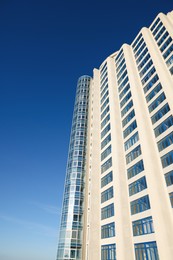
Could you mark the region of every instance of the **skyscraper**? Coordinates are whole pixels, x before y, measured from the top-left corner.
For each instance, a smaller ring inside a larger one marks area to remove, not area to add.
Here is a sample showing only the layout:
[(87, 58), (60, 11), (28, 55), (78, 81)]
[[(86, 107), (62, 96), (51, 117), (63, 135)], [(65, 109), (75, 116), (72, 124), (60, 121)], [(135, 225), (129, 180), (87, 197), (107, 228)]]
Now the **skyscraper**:
[(165, 15), (160, 13), (148, 29), (143, 27), (131, 45), (123, 44), (121, 48), (106, 59), (101, 65), (99, 69), (94, 69), (92, 78), (88, 76), (82, 76), (78, 81), (71, 134), (63, 203), (59, 242), (58, 247), (57, 260), (69, 259), (96, 260), (159, 260), (173, 260), (173, 254), (173, 120), (173, 11)]

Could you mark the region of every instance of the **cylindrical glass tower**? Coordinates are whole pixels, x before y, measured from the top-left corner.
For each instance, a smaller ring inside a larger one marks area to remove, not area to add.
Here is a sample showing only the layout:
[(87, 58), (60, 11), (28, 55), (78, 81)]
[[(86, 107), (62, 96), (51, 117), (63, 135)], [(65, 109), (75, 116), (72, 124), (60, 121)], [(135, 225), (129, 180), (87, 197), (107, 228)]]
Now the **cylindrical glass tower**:
[(87, 128), (88, 112), (88, 107), (89, 89), (91, 77), (85, 75), (78, 79), (74, 111), (72, 125), (68, 157), (66, 175), (64, 195), (62, 211), (59, 239), (57, 256), (57, 260), (72, 259), (76, 259), (81, 260), (82, 254), (82, 241), (83, 219), (84, 190), (85, 165)]

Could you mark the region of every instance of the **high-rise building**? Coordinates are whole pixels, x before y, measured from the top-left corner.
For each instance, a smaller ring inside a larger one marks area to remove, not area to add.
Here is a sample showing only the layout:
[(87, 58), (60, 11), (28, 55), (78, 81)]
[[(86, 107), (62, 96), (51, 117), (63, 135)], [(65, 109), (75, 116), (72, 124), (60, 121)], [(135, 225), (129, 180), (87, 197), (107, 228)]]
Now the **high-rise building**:
[(166, 15), (160, 12), (149, 28), (142, 28), (131, 45), (123, 44), (120, 50), (109, 56), (101, 65), (99, 69), (94, 69), (92, 78), (88, 76), (82, 76), (78, 81), (72, 126), (68, 160), (58, 248), (57, 260), (71, 259), (86, 260), (173, 260), (173, 123), (173, 11)]

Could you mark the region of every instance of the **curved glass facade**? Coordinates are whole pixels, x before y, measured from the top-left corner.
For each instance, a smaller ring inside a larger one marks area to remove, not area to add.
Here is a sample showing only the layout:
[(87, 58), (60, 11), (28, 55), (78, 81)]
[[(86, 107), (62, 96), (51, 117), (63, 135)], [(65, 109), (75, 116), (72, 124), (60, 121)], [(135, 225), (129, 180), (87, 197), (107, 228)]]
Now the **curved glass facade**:
[(84, 187), (86, 152), (86, 147), (87, 125), (89, 89), (91, 77), (87, 76), (83, 76), (78, 79), (74, 111), (72, 125), (68, 157), (66, 175), (64, 196), (63, 203), (60, 229), (58, 249), (57, 256), (57, 260), (72, 259), (78, 259), (78, 260), (82, 258), (82, 243), (83, 215), (84, 191)]

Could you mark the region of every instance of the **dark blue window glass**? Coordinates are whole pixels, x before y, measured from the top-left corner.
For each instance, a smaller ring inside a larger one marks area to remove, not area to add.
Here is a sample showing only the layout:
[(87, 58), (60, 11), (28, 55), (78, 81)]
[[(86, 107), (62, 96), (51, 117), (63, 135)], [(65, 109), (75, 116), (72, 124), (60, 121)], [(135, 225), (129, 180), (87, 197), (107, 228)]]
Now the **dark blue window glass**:
[(113, 186), (109, 188), (101, 193), (101, 203), (102, 203), (112, 198), (113, 198), (114, 194), (113, 193)]
[(147, 234), (154, 233), (153, 221), (152, 217), (148, 217), (146, 218), (145, 218), (135, 221), (132, 222), (133, 230), (133, 236), (138, 236)]
[(135, 134), (126, 141), (124, 145), (125, 151), (127, 150), (139, 140), (139, 136), (137, 131)]
[(144, 170), (143, 160), (142, 160), (138, 162), (127, 170), (128, 179), (133, 177), (134, 176), (138, 174)]
[(123, 105), (130, 99), (131, 95), (131, 90), (124, 98), (120, 103), (120, 104), (121, 109)]
[(155, 67), (152, 67), (150, 70), (145, 76), (142, 80), (142, 85), (144, 85), (150, 78), (155, 72), (155, 70), (156, 72)]
[(153, 101), (149, 107), (149, 111), (150, 113), (160, 105), (160, 103), (162, 103), (166, 98), (164, 93), (163, 93)]
[(135, 244), (135, 254), (136, 260), (159, 260), (158, 252), (156, 242), (148, 242), (144, 243), (141, 243)]
[(137, 193), (138, 193), (143, 190), (147, 188), (147, 185), (145, 176), (137, 180), (129, 185), (129, 196), (131, 196)]
[(162, 88), (161, 84), (159, 83), (146, 97), (146, 101), (149, 102)]
[(170, 200), (172, 208), (173, 208), (173, 192), (169, 193)]
[(134, 148), (131, 152), (126, 155), (126, 164), (128, 164), (139, 156), (141, 155), (141, 148), (139, 144), (138, 146)]
[(156, 42), (157, 41), (165, 31), (167, 29), (163, 26), (156, 36), (155, 37)]
[(103, 149), (111, 140), (111, 134), (109, 134), (101, 143), (101, 149)]
[(123, 132), (123, 135), (125, 139), (132, 131), (133, 133), (133, 131), (137, 126), (136, 120), (134, 121), (132, 121), (134, 122), (130, 124)]
[(156, 123), (159, 119), (160, 119), (166, 114), (170, 111), (170, 108), (168, 104), (165, 104), (162, 108), (151, 117), (152, 124)]
[(170, 36), (162, 46), (160, 49), (162, 53), (172, 41), (172, 38)]
[(105, 219), (109, 218), (113, 216), (114, 216), (114, 204), (113, 203), (101, 209), (101, 218), (102, 220)]
[(102, 138), (108, 133), (111, 128), (110, 124), (108, 124), (103, 130), (101, 133), (101, 138)]
[(109, 122), (110, 118), (110, 114), (109, 113), (103, 121), (102, 121), (101, 125), (101, 129)]
[(135, 113), (133, 109), (124, 119), (122, 122), (122, 126), (124, 127), (135, 115)]
[(163, 168), (164, 168), (172, 164), (173, 164), (173, 151), (170, 151), (170, 152), (161, 157), (161, 160)]
[(101, 169), (101, 173), (103, 173), (107, 170), (112, 166), (112, 158), (109, 158), (103, 165), (102, 163)]
[(116, 245), (114, 244), (108, 244), (106, 245), (102, 245), (101, 248), (101, 260), (116, 260)]
[(112, 182), (113, 178), (113, 176), (112, 171), (110, 172), (106, 175), (103, 177), (102, 176), (101, 183), (101, 188), (102, 188), (111, 182)]
[(165, 178), (167, 186), (169, 186), (173, 184), (173, 171), (171, 171), (165, 174)]
[(133, 105), (133, 101), (131, 100), (124, 108), (121, 112), (121, 116), (123, 117), (130, 109)]
[(111, 155), (111, 144), (109, 147), (104, 150), (101, 154), (101, 161), (105, 159), (110, 153)]
[(122, 91), (119, 96), (119, 99), (121, 99), (127, 92), (130, 88), (130, 87), (129, 83)]
[(166, 59), (170, 54), (171, 52), (172, 54), (173, 48), (173, 43), (163, 55), (164, 59)]
[(156, 137), (163, 133), (164, 132), (170, 127), (173, 125), (173, 117), (171, 116), (169, 117), (165, 120), (158, 126), (154, 129), (154, 132)]
[(102, 226), (101, 229), (101, 237), (102, 239), (112, 237), (116, 236), (115, 235), (115, 223), (113, 222)]
[(172, 144), (173, 144), (173, 132), (172, 132), (158, 142), (158, 147), (159, 151), (162, 151), (163, 150)]
[(150, 89), (151, 89), (153, 85), (157, 82), (159, 78), (157, 74), (148, 82), (148, 83), (144, 88), (144, 93), (145, 93)]
[(150, 204), (148, 195), (147, 195), (145, 196), (144, 196), (131, 202), (130, 204), (131, 210), (131, 214), (133, 215), (147, 210), (150, 209)]

